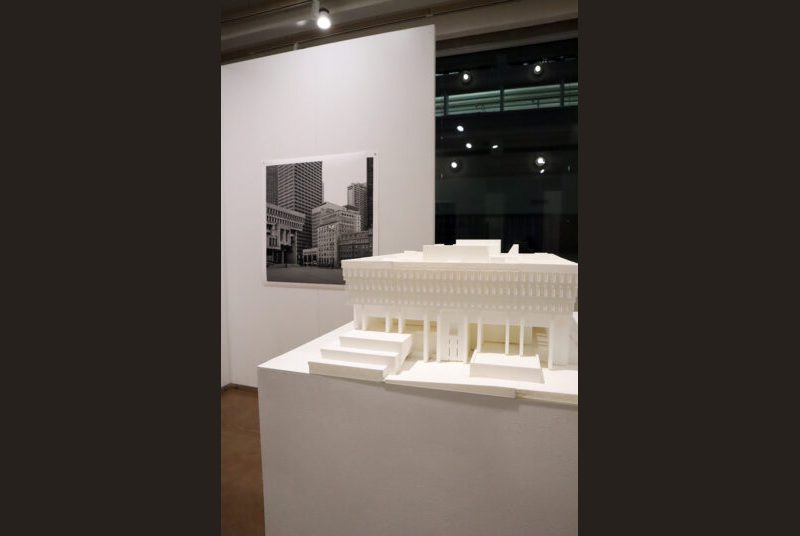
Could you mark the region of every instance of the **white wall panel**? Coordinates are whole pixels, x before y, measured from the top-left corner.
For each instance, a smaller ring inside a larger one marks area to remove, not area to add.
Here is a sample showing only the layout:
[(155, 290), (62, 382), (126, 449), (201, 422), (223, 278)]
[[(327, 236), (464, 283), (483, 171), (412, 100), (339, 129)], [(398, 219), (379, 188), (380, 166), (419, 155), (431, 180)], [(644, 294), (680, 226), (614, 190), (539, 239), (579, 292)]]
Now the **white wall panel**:
[(262, 243), (264, 230), (263, 167), (264, 160), (361, 151), (375, 151), (375, 211), (376, 255), (418, 248), (434, 240), (434, 98), (435, 42), (433, 25), (329, 44), (223, 66), (221, 74), (222, 112), (223, 214), (224, 305), (227, 301), (228, 344), (230, 357), (230, 382), (256, 387), (256, 365), (352, 319), (345, 291), (333, 290), (269, 287), (261, 282)]

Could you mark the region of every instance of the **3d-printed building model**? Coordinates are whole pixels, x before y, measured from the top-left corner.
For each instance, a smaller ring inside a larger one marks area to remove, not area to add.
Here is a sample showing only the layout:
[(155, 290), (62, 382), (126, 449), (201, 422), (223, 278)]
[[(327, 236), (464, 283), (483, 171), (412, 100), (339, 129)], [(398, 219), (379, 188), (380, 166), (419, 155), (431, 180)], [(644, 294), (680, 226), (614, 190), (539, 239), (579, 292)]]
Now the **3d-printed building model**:
[(353, 330), (339, 336), (339, 343), (321, 348), (321, 359), (308, 360), (310, 372), (378, 381), (400, 372), (408, 355), (424, 362), (454, 361), (468, 364), (470, 376), (544, 383), (543, 369), (577, 368), (577, 321), (573, 317), (577, 291), (578, 264), (548, 253), (520, 254), (516, 245), (507, 253), (500, 253), (500, 240), (458, 240), (454, 246), (436, 245), (424, 246), (423, 250), (341, 261), (343, 273), (353, 306)]

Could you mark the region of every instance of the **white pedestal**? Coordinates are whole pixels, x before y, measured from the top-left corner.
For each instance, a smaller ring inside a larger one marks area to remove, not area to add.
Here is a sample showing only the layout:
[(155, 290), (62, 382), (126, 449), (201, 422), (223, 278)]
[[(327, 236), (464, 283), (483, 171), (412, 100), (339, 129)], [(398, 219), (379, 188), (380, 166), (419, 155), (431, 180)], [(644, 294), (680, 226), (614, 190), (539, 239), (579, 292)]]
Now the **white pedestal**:
[(526, 536), (575, 535), (578, 531), (578, 410), (576, 406), (378, 383), (308, 374), (306, 345), (258, 366), (258, 382), (266, 529), (268, 536)]

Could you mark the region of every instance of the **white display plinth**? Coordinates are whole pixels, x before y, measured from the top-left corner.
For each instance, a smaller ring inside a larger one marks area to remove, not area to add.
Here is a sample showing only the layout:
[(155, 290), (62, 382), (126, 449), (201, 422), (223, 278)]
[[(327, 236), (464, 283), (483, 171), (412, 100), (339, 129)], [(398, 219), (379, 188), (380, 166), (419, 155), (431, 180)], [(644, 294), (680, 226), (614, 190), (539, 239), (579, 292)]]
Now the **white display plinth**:
[(575, 535), (578, 531), (578, 408), (573, 405), (429, 389), (309, 374), (307, 360), (316, 354), (311, 351), (333, 335), (352, 329), (351, 323), (257, 367), (266, 527), (268, 536), (398, 536), (447, 535), (472, 536)]

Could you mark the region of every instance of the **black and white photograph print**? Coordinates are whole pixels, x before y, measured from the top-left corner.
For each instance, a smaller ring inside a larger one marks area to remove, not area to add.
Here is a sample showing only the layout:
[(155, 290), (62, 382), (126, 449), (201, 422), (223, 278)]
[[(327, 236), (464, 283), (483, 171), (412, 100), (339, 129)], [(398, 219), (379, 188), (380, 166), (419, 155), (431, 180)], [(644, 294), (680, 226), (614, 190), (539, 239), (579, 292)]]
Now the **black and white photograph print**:
[(373, 256), (373, 213), (374, 153), (359, 152), (289, 160), (266, 161), (264, 172), (266, 198), (265, 253), (265, 283), (288, 283), (321, 285), (343, 285), (341, 260)]

